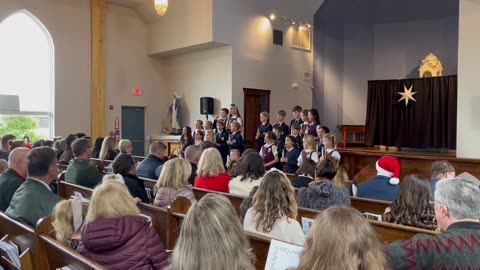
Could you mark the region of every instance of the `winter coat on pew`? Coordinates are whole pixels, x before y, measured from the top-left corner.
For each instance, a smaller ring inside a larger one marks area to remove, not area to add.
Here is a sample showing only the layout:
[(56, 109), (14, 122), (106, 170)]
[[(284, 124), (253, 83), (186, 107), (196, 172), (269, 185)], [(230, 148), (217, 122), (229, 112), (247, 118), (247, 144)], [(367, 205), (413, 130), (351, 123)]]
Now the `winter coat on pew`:
[(104, 219), (99, 219), (85, 225), (82, 231), (82, 245), (79, 250), (81, 254), (103, 265), (112, 270), (121, 270), (128, 269), (139, 270), (162, 269), (168, 265), (168, 256), (161, 240), (156, 232), (142, 216), (125, 216), (116, 218)]

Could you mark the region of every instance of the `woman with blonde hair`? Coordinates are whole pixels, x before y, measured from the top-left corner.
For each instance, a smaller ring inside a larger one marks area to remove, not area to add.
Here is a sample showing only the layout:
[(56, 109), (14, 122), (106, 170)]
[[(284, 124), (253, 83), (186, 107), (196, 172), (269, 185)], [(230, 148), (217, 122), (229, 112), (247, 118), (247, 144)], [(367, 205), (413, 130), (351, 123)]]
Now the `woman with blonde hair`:
[(304, 235), (301, 227), (296, 219), (297, 213), (297, 204), (295, 198), (295, 193), (294, 189), (286, 175), (282, 172), (272, 168), (264, 177), (258, 189), (253, 198), (253, 207), (248, 210), (244, 218), (244, 227), (245, 231), (253, 232), (273, 238), (303, 246), (304, 240)]
[(170, 160), (169, 160), (163, 165), (160, 176), (154, 187), (154, 193), (156, 194), (154, 204), (160, 207), (168, 206), (175, 198), (180, 196), (188, 198), (192, 204), (196, 202), (191, 186), (188, 182), (188, 178), (190, 177), (192, 169), (191, 165), (187, 160), (179, 158), (175, 158)]
[(224, 192), (229, 193), (229, 186), (230, 177), (225, 171), (222, 158), (219, 151), (215, 148), (210, 148), (203, 151), (198, 164), (197, 172), (197, 176), (195, 177), (194, 184), (195, 187), (207, 189), (214, 191)]
[(388, 269), (385, 257), (378, 239), (375, 232), (364, 216), (355, 209), (347, 207), (333, 206), (322, 212), (315, 220), (306, 237), (304, 248), (300, 256), (300, 263), (296, 270), (327, 269), (340, 269), (347, 270), (370, 269), (381, 270)]
[(83, 203), (76, 199), (70, 199), (61, 201), (55, 206), (53, 216), (53, 221), (52, 225), (56, 236), (56, 239), (72, 249), (78, 251), (80, 243), (81, 235), (81, 229), (84, 223), (87, 214), (88, 208), (88, 203)]
[(111, 137), (112, 136), (108, 136), (106, 137), (105, 137), (102, 143), (101, 149), (99, 155), (100, 160), (104, 161), (105, 160), (111, 160), (113, 161), (117, 155), (117, 153), (115, 150), (116, 143), (115, 138)]
[(348, 189), (350, 193), (350, 196), (356, 196), (357, 192), (357, 188), (353, 183), (353, 181), (349, 179), (348, 174), (344, 167), (340, 166), (337, 167), (337, 172), (332, 182), (336, 186), (341, 188), (343, 187)]
[(209, 193), (195, 204), (191, 206), (184, 219), (177, 242), (171, 256), (171, 265), (166, 269), (175, 270), (181, 270), (185, 269), (194, 270), (221, 270), (225, 269), (234, 270), (251, 270), (255, 269), (253, 264), (254, 258), (237, 214), (230, 202), (225, 196), (219, 194)]
[(313, 160), (314, 162), (318, 162), (319, 158), (318, 154), (315, 150), (316, 145), (315, 144), (315, 140), (313, 136), (306, 134), (305, 134), (303, 138), (303, 149), (298, 157), (297, 162), (298, 160), (297, 166), (301, 167), (303, 161), (306, 160)]
[(324, 135), (323, 139), (323, 143), (324, 147), (321, 150), (321, 158), (324, 159), (330, 156), (338, 160), (342, 159), (339, 153), (336, 149), (336, 143), (335, 136), (332, 134), (328, 133)]
[(103, 183), (95, 188), (91, 199), (89, 209), (87, 215), (87, 222), (84, 226), (81, 236), (82, 241), (81, 254), (103, 265), (109, 269), (115, 270), (128, 269), (163, 269), (168, 263), (168, 257), (161, 239), (153, 228), (145, 218), (141, 216), (139, 210), (132, 199), (127, 189), (123, 184), (111, 180)]
[(130, 140), (126, 139), (121, 139), (118, 144), (118, 148), (120, 153), (132, 154), (133, 149), (132, 142)]

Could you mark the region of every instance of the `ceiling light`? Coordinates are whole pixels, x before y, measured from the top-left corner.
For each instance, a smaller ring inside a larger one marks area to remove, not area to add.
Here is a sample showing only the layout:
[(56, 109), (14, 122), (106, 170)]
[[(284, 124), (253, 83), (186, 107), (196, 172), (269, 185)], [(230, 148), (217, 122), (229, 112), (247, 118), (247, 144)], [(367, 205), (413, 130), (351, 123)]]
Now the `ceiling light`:
[(165, 15), (166, 12), (168, 8), (168, 0), (154, 0), (154, 3), (155, 9), (158, 15), (162, 16)]
[(276, 16), (273, 12), (272, 15), (271, 13), (269, 17), (271, 21), (275, 20), (276, 18)]

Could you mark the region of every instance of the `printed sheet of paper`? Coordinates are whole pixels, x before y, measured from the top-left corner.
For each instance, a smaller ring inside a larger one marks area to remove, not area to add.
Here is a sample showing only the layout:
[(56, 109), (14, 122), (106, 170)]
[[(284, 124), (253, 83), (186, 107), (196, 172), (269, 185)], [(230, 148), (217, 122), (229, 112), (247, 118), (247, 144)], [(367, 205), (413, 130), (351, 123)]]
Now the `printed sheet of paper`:
[(300, 252), (303, 250), (303, 247), (288, 243), (279, 241), (272, 239), (271, 242), (268, 254), (265, 270), (281, 270), (286, 269), (290, 267), (297, 267), (299, 263)]
[(302, 229), (305, 236), (312, 225), (314, 221), (314, 219), (306, 218), (307, 217), (302, 217), (301, 222), (302, 220)]

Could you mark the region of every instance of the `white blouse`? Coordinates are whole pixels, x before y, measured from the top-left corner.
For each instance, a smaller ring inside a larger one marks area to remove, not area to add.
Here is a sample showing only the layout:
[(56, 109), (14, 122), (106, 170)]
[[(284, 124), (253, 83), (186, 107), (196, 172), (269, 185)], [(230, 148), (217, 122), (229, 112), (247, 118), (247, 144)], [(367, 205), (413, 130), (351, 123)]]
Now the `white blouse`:
[(303, 233), (302, 228), (297, 220), (284, 217), (278, 220), (270, 232), (264, 232), (256, 230), (256, 221), (254, 218), (255, 212), (253, 208), (249, 208), (245, 216), (243, 226), (245, 231), (251, 232), (266, 236), (272, 238), (302, 246), (304, 246), (305, 236)]
[(250, 177), (245, 179), (241, 182), (242, 175), (241, 175), (232, 179), (229, 183), (229, 193), (235, 194), (243, 196), (249, 196), (249, 195), (251, 191), (255, 186), (259, 186), (262, 180), (262, 178), (257, 179), (252, 181)]

